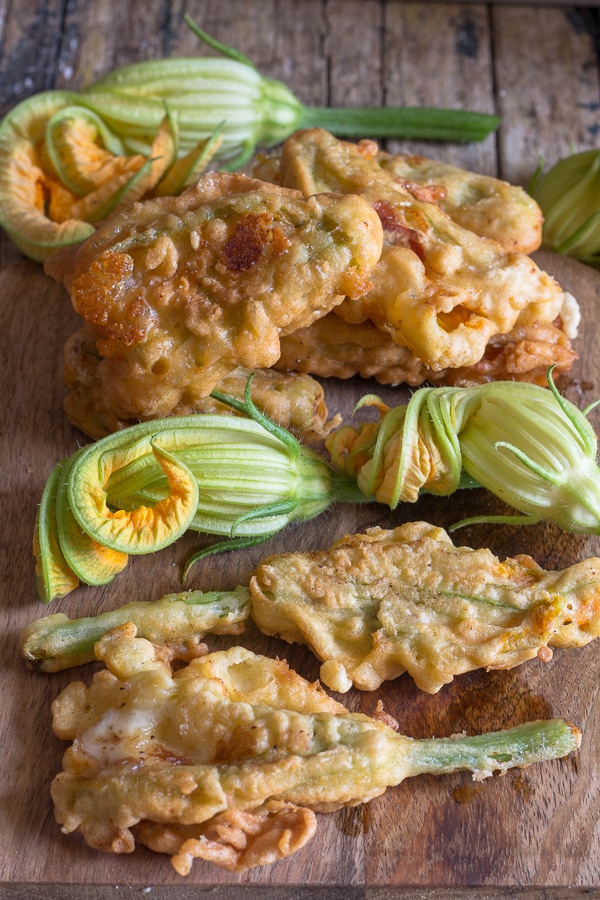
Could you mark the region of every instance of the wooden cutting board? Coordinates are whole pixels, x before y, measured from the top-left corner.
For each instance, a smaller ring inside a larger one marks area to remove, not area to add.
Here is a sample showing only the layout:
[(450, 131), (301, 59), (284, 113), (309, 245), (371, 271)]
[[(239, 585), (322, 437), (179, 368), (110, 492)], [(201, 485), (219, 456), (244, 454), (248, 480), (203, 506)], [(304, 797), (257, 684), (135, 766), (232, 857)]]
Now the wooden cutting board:
[[(141, 848), (129, 856), (107, 856), (88, 849), (79, 835), (63, 836), (54, 821), (48, 789), (65, 747), (50, 731), (50, 702), (70, 680), (91, 678), (91, 667), (50, 676), (28, 671), (18, 654), (17, 639), (23, 624), (45, 613), (61, 611), (72, 617), (92, 614), (135, 599), (152, 599), (180, 588), (181, 563), (201, 541), (189, 534), (173, 547), (152, 556), (137, 558), (111, 585), (100, 589), (82, 588), (46, 609), (36, 598), (31, 543), (35, 512), (45, 480), (54, 463), (85, 440), (62, 415), (62, 347), (78, 323), (65, 294), (34, 264), (13, 253), (0, 277), (2, 308), (2, 422), (3, 498), (1, 638), (4, 671), (0, 722), (3, 813), (0, 828), (0, 896), (71, 897), (148, 896), (182, 900), (212, 887), (211, 897), (298, 897), (307, 885), (315, 897), (463, 897), (472, 886), (481, 886), (479, 898), (505, 896), (504, 889), (519, 887), (521, 897), (540, 897), (538, 886), (587, 888), (599, 884), (600, 850), (598, 834), (600, 734), (600, 644), (575, 651), (556, 651), (550, 663), (535, 661), (508, 672), (477, 672), (462, 677), (433, 697), (420, 692), (406, 676), (371, 694), (349, 693), (343, 700), (352, 709), (372, 714), (379, 699), (407, 735), (424, 737), (493, 730), (537, 718), (563, 716), (583, 728), (583, 747), (575, 756), (476, 783), (465, 772), (441, 778), (426, 776), (411, 779), (366, 806), (320, 816), (317, 835), (305, 849), (287, 861), (239, 877), (198, 861), (187, 880), (176, 875), (167, 859)], [(382, 505), (338, 506), (333, 512), (287, 532), (264, 547), (206, 561), (195, 569), (192, 588), (229, 588), (245, 581), (262, 555), (284, 549), (322, 549), (341, 536), (377, 524), (387, 527), (420, 518), (445, 527), (463, 516), (501, 509), (499, 502), (482, 490), (462, 492), (446, 499), (426, 498), (392, 512)], [(599, 324), (600, 274), (571, 261), (540, 252), (536, 259), (579, 299), (583, 315), (576, 366), (561, 386), (568, 398), (582, 407), (600, 395)], [(526, 528), (481, 526), (460, 531), (461, 543), (488, 547), (501, 556), (527, 552), (546, 568), (561, 568), (600, 551), (600, 539), (568, 535), (550, 524)], [(305, 676), (315, 680), (319, 666), (306, 650), (265, 638), (251, 630), (240, 642), (259, 652), (285, 657)], [(357, 398), (374, 386), (355, 380), (324, 384), (330, 411), (349, 414)], [(405, 391), (383, 390), (387, 400), (404, 400)]]

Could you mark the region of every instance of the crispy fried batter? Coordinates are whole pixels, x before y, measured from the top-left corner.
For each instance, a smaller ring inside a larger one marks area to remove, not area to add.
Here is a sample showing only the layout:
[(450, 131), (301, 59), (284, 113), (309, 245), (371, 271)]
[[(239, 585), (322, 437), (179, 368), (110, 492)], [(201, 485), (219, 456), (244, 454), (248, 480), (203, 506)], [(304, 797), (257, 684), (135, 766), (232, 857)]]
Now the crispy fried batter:
[(314, 811), (329, 811), (371, 800), (406, 778), (425, 772), (441, 774), (468, 768), (478, 780), (507, 769), (568, 754), (580, 745), (580, 731), (562, 720), (536, 722), (485, 735), (416, 740), (396, 732), (397, 723), (378, 704), (374, 718), (350, 712), (287, 667), (287, 663), (256, 655), (239, 647), (206, 655), (173, 674), (165, 650), (136, 637), (135, 625), (129, 623), (105, 635), (95, 647), (108, 668), (96, 674), (89, 689), (82, 682), (71, 683), (53, 703), (53, 727), (58, 736), (73, 742), (63, 756), (63, 771), (56, 776), (51, 787), (56, 817), (64, 832), (80, 831), (90, 846), (107, 852), (126, 853), (134, 850), (136, 840), (170, 855), (178, 873), (188, 874), (193, 858), (201, 857), (236, 871), (281, 859), (303, 846), (315, 832)]
[(412, 772), (399, 751), (396, 764), (376, 767), (379, 752), (389, 732), (396, 746), (410, 740), (392, 732), (386, 723), (351, 713), (325, 693), (318, 683), (309, 684), (282, 661), (265, 658), (238, 647), (204, 656), (173, 674), (164, 649), (136, 636), (134, 625), (127, 624), (109, 633), (97, 644), (97, 653), (108, 668), (96, 674), (89, 689), (81, 681), (70, 684), (53, 703), (53, 727), (57, 736), (73, 742), (63, 757), (63, 770), (51, 785), (56, 815), (65, 832), (80, 831), (90, 846), (110, 853), (132, 852), (136, 840), (174, 856), (173, 864), (182, 875), (188, 872), (193, 857), (201, 857), (237, 871), (283, 858), (303, 846), (316, 831), (312, 810), (329, 810), (377, 797), (388, 785)]
[[(252, 398), (256, 406), (278, 424), (292, 430), (306, 443), (320, 442), (340, 422), (339, 416), (334, 416), (330, 421), (322, 385), (307, 375), (279, 372), (272, 369), (246, 369), (239, 367), (223, 378), (214, 389), (242, 400), (248, 379), (253, 374)], [(97, 350), (93, 332), (86, 325), (69, 339), (65, 348), (64, 379), (69, 391), (64, 403), (65, 411), (72, 423), (95, 440), (133, 424), (144, 417), (129, 420), (118, 416), (115, 411), (104, 404), (103, 385), (98, 376), (98, 368), (103, 361)], [(197, 413), (226, 412), (226, 407), (208, 396), (187, 403), (182, 399), (170, 411), (170, 415), (189, 415)]]
[[(276, 423), (292, 430), (305, 442), (309, 444), (321, 442), (335, 428), (341, 424), (342, 419), (340, 413), (328, 419), (328, 411), (322, 386), (307, 374), (285, 372), (272, 369), (249, 370), (240, 368), (231, 373), (218, 386), (219, 392), (242, 399), (249, 375), (253, 375), (251, 393), (254, 404)], [(214, 412), (223, 413), (229, 409), (209, 396), (187, 414), (194, 412), (210, 413)]]
[(426, 381), (431, 372), (412, 352), (408, 347), (395, 343), (389, 335), (369, 321), (355, 324), (348, 323), (332, 312), (307, 327), (281, 338), (281, 355), (274, 367), (285, 372), (311, 373), (320, 377), (333, 377), (344, 379), (359, 375), (364, 378), (374, 378), (381, 383), (419, 385)]
[(526, 556), (501, 561), (488, 550), (454, 546), (444, 530), (420, 521), (389, 531), (373, 527), (367, 533), (345, 537), (326, 552), (281, 554), (262, 561), (251, 579), (252, 616), (264, 633), (309, 645), (321, 661), (321, 681), (334, 690), (347, 691), (352, 684), (361, 690), (371, 690), (407, 671), (419, 687), (433, 694), (457, 675), (476, 668), (507, 669), (537, 656), (546, 661), (551, 655), (550, 647), (581, 647), (600, 634), (600, 559), (590, 558), (560, 572), (545, 571)]
[(386, 333), (369, 321), (356, 324), (344, 322), (334, 311), (311, 325), (281, 339), (281, 357), (274, 367), (285, 372), (309, 373), (322, 377), (335, 377), (343, 379), (358, 375), (364, 378), (375, 378), (380, 384), (416, 386), (425, 383), (469, 386), (493, 380), (509, 380), (526, 381), (546, 386), (548, 366), (556, 365), (556, 374), (568, 372), (577, 357), (559, 319), (556, 323), (536, 323), (515, 326), (510, 332), (493, 336), (486, 346), (483, 358), (473, 365), (436, 371), (429, 368), (408, 348), (398, 344)]
[(381, 253), (382, 224), (368, 203), (355, 196), (321, 195), (315, 199), (240, 175), (210, 173), (178, 198), (161, 198), (138, 204), (104, 222), (97, 232), (80, 246), (59, 252), (46, 265), (46, 270), (67, 287), (75, 310), (81, 315), (101, 357), (89, 388), (81, 377), (78, 391), (92, 390), (92, 404), (101, 423), (168, 416), (177, 407), (191, 409), (237, 367), (269, 367), (278, 357), (280, 336), (307, 325), (333, 308), (345, 295), (356, 299), (370, 287), (369, 276)]
[[(380, 150), (375, 141), (361, 140), (358, 145), (361, 152), (375, 158), (381, 167), (395, 176), (422, 200), (437, 203), (446, 214), (461, 226), (481, 236), (493, 239), (509, 251), (532, 253), (540, 247), (543, 216), (537, 203), (524, 189), (493, 177), (473, 172), (422, 156), (403, 154), (392, 155)], [(275, 184), (280, 184), (280, 152), (257, 155), (252, 164), (252, 175)]]
[(505, 250), (526, 253), (531, 253), (540, 248), (543, 218), (540, 208), (524, 189), (496, 178), (476, 173), (420, 156), (403, 154), (393, 155), (378, 151), (376, 159), (383, 168), (411, 186), (427, 187), (432, 191), (431, 198), (457, 223), (476, 234), (493, 239), (503, 246)]
[(144, 820), (133, 828), (134, 839), (155, 851), (172, 855), (172, 865), (180, 875), (189, 875), (194, 858), (204, 859), (230, 871), (239, 872), (258, 866), (270, 864), (290, 855), (303, 847), (315, 835), (317, 822), (313, 811), (293, 804), (272, 801), (251, 812), (235, 809), (229, 809), (212, 817), (208, 822), (198, 825), (162, 824)]
[(466, 387), (491, 381), (507, 380), (524, 381), (537, 384), (544, 387), (548, 384), (547, 375), (549, 367), (554, 366), (556, 376), (569, 371), (574, 362), (578, 358), (560, 324), (536, 322), (526, 325), (515, 326), (507, 335), (495, 335), (487, 345), (483, 358), (475, 365), (447, 371), (441, 379), (428, 376), (428, 380), (453, 386), (462, 386)]
[(367, 200), (380, 216), (384, 231), (383, 254), (373, 273), (373, 289), (356, 301), (346, 299), (336, 312), (350, 324), (371, 320), (397, 343), (407, 347), (432, 371), (473, 366), (481, 360), (492, 337), (510, 332), (515, 326), (554, 322), (565, 300), (559, 285), (524, 254), (505, 251), (497, 242), (481, 237), (455, 223), (436, 203), (422, 199), (422, 188), (413, 189), (377, 163), (377, 147), (372, 141), (357, 145), (341, 141), (319, 128), (297, 132), (286, 141), (281, 155), (280, 178), (282, 185), (299, 189), (307, 196), (319, 191), (355, 193)]

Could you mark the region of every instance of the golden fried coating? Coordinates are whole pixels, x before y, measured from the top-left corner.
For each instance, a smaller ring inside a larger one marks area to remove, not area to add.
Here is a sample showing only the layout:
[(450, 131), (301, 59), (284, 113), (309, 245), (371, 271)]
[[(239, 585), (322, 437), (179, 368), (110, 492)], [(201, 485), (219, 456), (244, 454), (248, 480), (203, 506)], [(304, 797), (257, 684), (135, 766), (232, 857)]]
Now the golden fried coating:
[(407, 671), (421, 689), (433, 694), (459, 674), (478, 668), (507, 669), (537, 656), (545, 661), (553, 655), (549, 647), (580, 647), (600, 635), (600, 559), (590, 558), (560, 572), (544, 571), (527, 555), (501, 561), (488, 550), (454, 546), (444, 530), (420, 521), (388, 531), (378, 528), (340, 540), (327, 552), (281, 554), (262, 561), (251, 579), (252, 616), (264, 633), (308, 645), (322, 662), (320, 679), (335, 691), (347, 691), (352, 684), (363, 690), (372, 690)]
[(358, 375), (364, 378), (375, 378), (381, 383), (419, 385), (426, 381), (431, 372), (412, 352), (408, 347), (395, 343), (390, 336), (368, 320), (360, 323), (348, 323), (332, 312), (305, 328), (283, 337), (281, 341), (281, 355), (274, 367), (285, 372), (310, 373), (324, 378), (333, 377), (345, 379)]
[[(132, 852), (136, 841), (173, 856), (173, 865), (180, 874), (188, 874), (193, 857), (202, 857), (234, 871), (269, 863), (298, 850), (315, 832), (314, 810), (326, 810), (378, 796), (390, 783), (389, 767), (364, 784), (364, 767), (376, 761), (378, 736), (391, 730), (388, 725), (348, 711), (326, 695), (318, 683), (310, 684), (288, 668), (285, 662), (261, 657), (239, 647), (206, 655), (173, 673), (165, 650), (137, 637), (132, 623), (107, 634), (97, 645), (97, 654), (108, 668), (96, 674), (89, 689), (81, 681), (70, 684), (53, 703), (53, 728), (59, 737), (73, 742), (63, 757), (63, 770), (51, 785), (56, 815), (65, 832), (80, 831), (90, 846), (110, 853)], [(401, 755), (394, 772), (402, 771)]]
[(333, 311), (310, 325), (282, 338), (280, 358), (274, 367), (284, 372), (310, 373), (322, 377), (350, 378), (355, 375), (376, 379), (380, 384), (417, 386), (425, 382), (458, 386), (469, 386), (493, 380), (507, 380), (526, 381), (546, 386), (548, 367), (555, 365), (557, 374), (568, 372), (577, 356), (559, 318), (557, 323), (535, 323), (515, 326), (510, 332), (493, 336), (487, 345), (483, 356), (475, 365), (437, 371), (430, 369), (408, 348), (394, 342), (390, 336), (369, 321), (353, 324), (345, 322)]
[[(248, 379), (252, 375), (252, 399), (256, 406), (278, 424), (293, 431), (306, 443), (315, 443), (324, 439), (331, 429), (339, 424), (340, 417), (336, 416), (329, 420), (327, 407), (322, 386), (307, 374), (278, 372), (273, 369), (246, 369), (238, 367), (216, 384), (215, 390), (242, 400)], [(130, 420), (119, 417), (113, 409), (107, 408), (104, 402), (102, 383), (98, 376), (98, 368), (103, 361), (97, 350), (94, 334), (86, 325), (69, 339), (65, 348), (64, 381), (69, 390), (64, 403), (65, 411), (72, 423), (90, 437), (98, 439), (112, 432), (123, 429), (146, 417)], [(186, 403), (181, 399), (170, 411), (170, 415), (189, 415), (199, 413), (226, 412), (226, 407), (209, 396)]]
[(452, 386), (466, 387), (491, 381), (510, 380), (534, 383), (546, 388), (548, 383), (547, 376), (549, 367), (554, 366), (556, 376), (568, 372), (577, 358), (570, 341), (559, 323), (534, 322), (530, 324), (518, 325), (506, 334), (495, 335), (488, 344), (481, 360), (473, 366), (447, 370), (442, 379), (428, 376), (428, 380)]
[[(280, 336), (312, 322), (348, 296), (358, 299), (370, 286), (369, 276), (380, 255), (383, 233), (379, 219), (368, 203), (357, 197), (325, 194), (312, 198), (241, 175), (210, 172), (181, 196), (160, 198), (137, 204), (105, 221), (94, 235), (80, 245), (54, 254), (45, 269), (68, 289), (75, 310), (82, 316), (100, 357), (90, 388), (100, 421), (133, 420), (166, 416), (178, 407), (191, 408), (237, 367), (266, 368), (278, 359)], [(82, 378), (78, 390), (88, 389)]]
[(106, 634), (95, 647), (107, 668), (96, 674), (90, 687), (75, 681), (53, 702), (53, 727), (57, 736), (73, 742), (63, 755), (63, 771), (55, 777), (51, 789), (56, 818), (65, 833), (80, 831), (90, 847), (113, 853), (130, 853), (138, 842), (170, 855), (176, 872), (188, 875), (194, 858), (202, 858), (236, 872), (282, 859), (304, 846), (315, 832), (315, 813), (369, 801), (408, 777), (425, 772), (441, 774), (468, 768), (478, 780), (509, 768), (566, 755), (580, 746), (581, 732), (562, 720), (535, 722), (484, 735), (416, 740), (397, 733), (397, 724), (378, 704), (374, 717), (352, 713), (289, 669), (285, 662), (262, 657), (238, 647), (194, 659), (186, 668), (172, 672), (166, 650), (136, 636), (135, 625), (128, 623)]
[(140, 821), (134, 828), (135, 840), (156, 852), (167, 853), (173, 857), (172, 862), (177, 872), (182, 875), (189, 874), (194, 859), (204, 859), (230, 871), (239, 872), (258, 866), (267, 865), (289, 856), (304, 846), (316, 832), (316, 816), (312, 810), (289, 803), (270, 801), (256, 810), (248, 811), (232, 808), (214, 816), (205, 823), (199, 825), (179, 824), (160, 824), (147, 820)]
[(341, 141), (319, 128), (296, 132), (284, 144), (280, 166), (281, 184), (301, 190), (307, 196), (323, 190), (357, 194), (368, 201), (380, 216), (384, 231), (383, 254), (373, 273), (373, 289), (357, 300), (346, 299), (335, 312), (349, 323), (358, 324), (370, 319), (397, 343), (410, 349), (432, 371), (473, 366), (481, 360), (492, 337), (508, 333), (516, 326), (553, 322), (559, 314), (565, 298), (558, 284), (526, 255), (507, 251), (495, 241), (481, 237), (453, 221), (436, 202), (424, 201), (422, 187), (413, 188), (380, 166), (376, 158), (377, 145), (370, 141), (354, 144)]
[[(446, 214), (461, 226), (481, 236), (493, 239), (509, 251), (532, 253), (541, 246), (543, 215), (538, 205), (523, 188), (493, 177), (476, 173), (425, 157), (405, 154), (393, 155), (380, 150), (374, 141), (362, 140), (359, 145), (363, 152), (368, 151), (377, 161), (381, 167), (405, 183), (408, 189), (421, 200), (437, 203)], [(254, 176), (276, 184), (280, 184), (280, 153), (274, 152), (267, 155), (258, 155), (253, 161), (251, 170)]]
[[(251, 392), (252, 400), (259, 409), (264, 412), (276, 423), (292, 430), (307, 444), (319, 443), (333, 430), (341, 424), (342, 418), (339, 413), (328, 420), (328, 411), (322, 386), (307, 374), (266, 369), (251, 370), (239, 368), (230, 374), (216, 387), (218, 391), (243, 400), (248, 377), (253, 374)], [(209, 396), (199, 403), (197, 408), (188, 412), (217, 413), (225, 413), (229, 408)]]
[[(457, 223), (476, 234), (493, 239), (503, 246), (505, 250), (531, 254), (541, 246), (543, 216), (540, 208), (524, 189), (496, 178), (472, 172), (421, 156), (403, 154), (393, 155), (378, 151), (376, 159), (383, 168), (405, 182), (410, 190), (417, 186), (430, 190), (429, 197)], [(420, 196), (424, 199), (429, 195), (424, 191)]]

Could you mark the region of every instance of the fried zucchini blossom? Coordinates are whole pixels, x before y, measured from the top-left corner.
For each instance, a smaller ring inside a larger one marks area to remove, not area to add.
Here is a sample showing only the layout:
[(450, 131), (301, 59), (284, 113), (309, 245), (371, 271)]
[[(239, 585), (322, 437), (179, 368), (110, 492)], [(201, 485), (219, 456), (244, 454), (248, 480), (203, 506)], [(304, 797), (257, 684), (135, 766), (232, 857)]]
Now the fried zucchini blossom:
[(531, 524), (546, 519), (573, 533), (600, 534), (600, 470), (596, 462), (597, 438), (587, 416), (596, 402), (582, 411), (559, 394), (548, 370), (549, 389), (528, 383), (494, 382), (467, 388), (426, 388), (416, 391), (409, 403), (389, 409), (375, 395), (364, 396), (357, 406), (376, 405), (382, 414), (379, 422), (341, 427), (325, 440), (334, 464), (355, 477), (363, 493), (395, 509), (399, 502), (415, 502), (421, 490), (446, 497), (461, 487), (483, 486), (518, 511), (520, 516), (483, 516), (466, 519), (453, 527), (477, 522)]
[(279, 861), (302, 849), (317, 831), (317, 814), (368, 802), (409, 777), (424, 773), (443, 775), (467, 769), (478, 780), (518, 767), (565, 757), (579, 748), (582, 735), (578, 728), (561, 719), (531, 721), (503, 730), (471, 735), (414, 739), (400, 733), (398, 723), (379, 706), (372, 717), (351, 712), (324, 692), (318, 682), (309, 683), (283, 661), (260, 656), (240, 647), (209, 653), (174, 672), (164, 650), (137, 636), (135, 626), (129, 622), (104, 637), (96, 646), (96, 657), (106, 666), (88, 686), (75, 680), (52, 702), (53, 730), (58, 738), (71, 742), (63, 756), (63, 770), (54, 777), (51, 788), (55, 817), (65, 835), (79, 832), (92, 849), (118, 854), (129, 853), (139, 844), (169, 855), (175, 871), (185, 877), (198, 857), (236, 873)]

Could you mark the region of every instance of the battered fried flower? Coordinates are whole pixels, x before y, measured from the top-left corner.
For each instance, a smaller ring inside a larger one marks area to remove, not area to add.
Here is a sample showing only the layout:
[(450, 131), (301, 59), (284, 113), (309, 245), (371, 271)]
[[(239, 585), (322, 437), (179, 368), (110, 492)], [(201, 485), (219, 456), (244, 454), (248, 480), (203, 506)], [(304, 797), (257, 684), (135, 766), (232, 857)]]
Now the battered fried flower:
[(346, 691), (353, 685), (365, 691), (374, 689), (407, 671), (421, 689), (433, 694), (459, 674), (478, 668), (508, 669), (537, 656), (545, 661), (552, 657), (551, 647), (578, 647), (600, 636), (600, 559), (590, 558), (560, 572), (544, 571), (527, 555), (501, 561), (488, 550), (454, 546), (444, 530), (420, 521), (388, 531), (378, 528), (342, 539), (326, 552), (281, 554), (262, 561), (251, 579), (252, 615), (262, 631), (289, 641), (307, 643), (322, 662), (321, 680), (335, 691)]
[[(253, 376), (252, 395), (255, 405), (279, 425), (292, 430), (306, 443), (315, 443), (324, 439), (331, 429), (339, 424), (339, 415), (330, 420), (322, 386), (307, 374), (289, 373), (272, 369), (246, 369), (239, 367), (223, 378), (217, 386), (218, 391), (242, 400), (249, 377)], [(66, 413), (73, 424), (92, 438), (97, 439), (134, 424), (134, 420), (127, 420), (118, 416), (115, 410), (107, 408), (103, 401), (103, 388), (97, 372), (103, 360), (97, 351), (93, 331), (85, 325), (68, 340), (65, 350), (64, 378), (69, 391), (64, 404)], [(171, 415), (184, 416), (199, 413), (226, 412), (225, 407), (209, 396), (188, 402), (183, 399), (170, 411)]]
[(95, 235), (74, 249), (61, 250), (45, 265), (48, 272), (67, 286), (74, 307), (93, 336), (101, 358), (89, 388), (99, 421), (132, 420), (167, 416), (178, 407), (191, 408), (237, 367), (269, 367), (278, 359), (280, 336), (310, 324), (348, 296), (358, 299), (370, 286), (369, 276), (381, 253), (382, 231), (379, 219), (368, 203), (357, 197), (325, 194), (312, 198), (240, 175), (210, 173), (178, 198), (166, 197), (140, 203), (104, 222)]
[(281, 184), (299, 189), (307, 196), (320, 191), (334, 191), (359, 194), (378, 212), (384, 228), (384, 249), (373, 274), (373, 288), (358, 301), (346, 300), (336, 312), (349, 323), (361, 323), (368, 319), (390, 335), (395, 342), (408, 348), (429, 368), (435, 371), (473, 366), (481, 360), (492, 337), (535, 322), (552, 323), (559, 314), (565, 298), (557, 283), (524, 254), (505, 251), (499, 243), (479, 236), (453, 221), (429, 195), (427, 189), (411, 186), (381, 167), (376, 159), (377, 145), (368, 140), (357, 145), (338, 140), (321, 129), (296, 132), (284, 145), (280, 166)]
[(206, 655), (173, 674), (164, 650), (137, 636), (131, 623), (111, 632), (97, 644), (97, 654), (108, 668), (96, 674), (90, 687), (75, 681), (53, 702), (53, 726), (57, 736), (73, 742), (63, 756), (63, 770), (51, 784), (56, 817), (64, 832), (80, 831), (90, 847), (113, 853), (130, 853), (138, 842), (171, 855), (174, 868), (182, 875), (189, 873), (194, 858), (204, 858), (233, 871), (270, 863), (297, 851), (313, 836), (316, 824), (314, 811), (328, 811), (370, 800), (407, 777), (421, 772), (444, 773), (467, 768), (479, 778), (532, 762), (564, 756), (580, 746), (579, 730), (560, 720), (530, 723), (504, 732), (416, 741), (395, 732), (381, 711), (374, 718), (352, 713), (287, 667), (287, 663), (262, 657), (238, 647)]
[(168, 647), (173, 658), (189, 660), (207, 650), (200, 642), (208, 632), (239, 634), (250, 615), (267, 635), (277, 635), (289, 641), (307, 643), (323, 662), (321, 678), (331, 689), (344, 692), (352, 685), (368, 691), (407, 670), (422, 689), (433, 693), (458, 674), (480, 667), (491, 669), (511, 668), (536, 656), (545, 661), (552, 657), (551, 646), (576, 649), (600, 635), (600, 560), (592, 557), (561, 572), (546, 572), (525, 554), (501, 562), (488, 551), (454, 546), (445, 531), (423, 522), (413, 522), (388, 532), (378, 528), (343, 538), (327, 551), (273, 555), (258, 565), (247, 588), (241, 586), (231, 592), (184, 592), (153, 601), (131, 603), (97, 616), (71, 620), (59, 613), (34, 620), (21, 631), (20, 649), (28, 664), (49, 673), (95, 660), (94, 645), (110, 630), (129, 622), (135, 625), (139, 636)]
[[(273, 369), (248, 370), (239, 368), (235, 370), (218, 385), (218, 392), (243, 400), (249, 376), (253, 375), (252, 388), (252, 398), (256, 406), (277, 424), (292, 430), (306, 443), (310, 444), (322, 441), (332, 429), (341, 424), (341, 417), (339, 413), (329, 419), (323, 388), (319, 383), (306, 374), (294, 373), (287, 373)], [(229, 408), (209, 396), (200, 402), (195, 411), (203, 413), (225, 413)]]
[(419, 688), (433, 694), (459, 674), (479, 668), (509, 669), (536, 657), (546, 662), (553, 657), (551, 647), (580, 648), (600, 635), (600, 559), (590, 558), (559, 572), (543, 570), (526, 554), (500, 561), (488, 550), (454, 546), (445, 531), (423, 522), (413, 522), (388, 532), (378, 528), (344, 538), (324, 552), (279, 554), (265, 559), (255, 570), (248, 589), (202, 595), (198, 592), (170, 595), (158, 601), (131, 604), (92, 618), (69, 620), (60, 613), (31, 622), (23, 631), (19, 643), (28, 662), (44, 671), (55, 671), (94, 660), (93, 644), (117, 626), (129, 623), (138, 633), (164, 645), (161, 654), (187, 661), (207, 650), (200, 642), (207, 632), (239, 633), (249, 613), (263, 633), (307, 644), (322, 662), (321, 679), (331, 689), (345, 693), (352, 685), (363, 690), (375, 690), (383, 683), (408, 671)]
[(284, 337), (281, 342), (281, 355), (274, 367), (284, 372), (310, 373), (322, 377), (349, 378), (356, 375), (366, 378), (375, 378), (380, 384), (417, 386), (427, 382), (434, 384), (469, 386), (495, 380), (525, 381), (546, 386), (548, 366), (555, 365), (557, 374), (567, 372), (577, 358), (561, 320), (556, 323), (538, 322), (516, 326), (507, 333), (493, 336), (487, 344), (483, 357), (473, 365), (435, 371), (429, 368), (407, 347), (399, 344), (370, 321), (354, 324), (345, 322), (333, 311), (309, 326)]
[[(380, 150), (375, 142), (364, 140), (359, 143), (361, 150), (374, 157), (382, 168), (395, 176), (422, 200), (437, 203), (446, 214), (461, 226), (483, 237), (491, 238), (510, 251), (531, 253), (541, 246), (542, 212), (535, 200), (522, 188), (493, 177), (473, 172), (422, 156), (402, 154), (392, 155)], [(254, 176), (276, 184), (280, 183), (280, 152), (257, 156), (251, 165)]]
[[(394, 155), (378, 152), (376, 159), (383, 168), (410, 185), (430, 190), (430, 196), (452, 219), (463, 227), (481, 236), (495, 240), (507, 250), (526, 253), (530, 253), (540, 248), (543, 219), (541, 209), (523, 188), (492, 177), (476, 173), (420, 156), (402, 154)], [(421, 195), (424, 200), (427, 196), (424, 189)]]
[(206, 634), (242, 634), (249, 615), (250, 600), (248, 588), (239, 587), (229, 592), (218, 591), (205, 593), (197, 591), (168, 594), (155, 601), (135, 601), (98, 615), (72, 620), (60, 612), (32, 621), (21, 632), (19, 643), (22, 654), (31, 666), (45, 672), (54, 672), (95, 661), (95, 644), (110, 631), (129, 622), (135, 624), (138, 636), (165, 647), (171, 659), (189, 661), (208, 652), (208, 648), (202, 641)]

